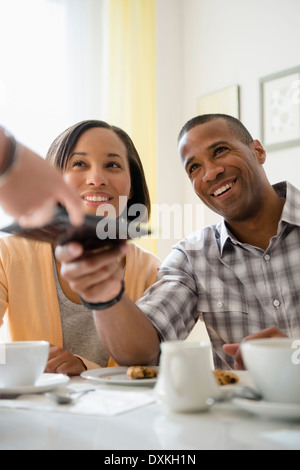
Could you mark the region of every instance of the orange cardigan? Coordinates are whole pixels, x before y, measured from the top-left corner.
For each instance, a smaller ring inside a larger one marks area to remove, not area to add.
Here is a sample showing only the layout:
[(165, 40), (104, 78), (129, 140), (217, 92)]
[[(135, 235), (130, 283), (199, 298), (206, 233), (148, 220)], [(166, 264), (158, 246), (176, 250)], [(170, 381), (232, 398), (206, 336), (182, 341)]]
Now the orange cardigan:
[[(12, 236), (0, 239), (0, 328), (3, 323), (3, 319), (6, 314), (11, 341), (29, 340), (44, 340), (61, 347), (63, 346), (62, 328), (53, 267), (52, 254), (52, 248), (50, 244), (27, 240), (22, 238)], [(124, 277), (126, 293), (135, 302), (140, 298), (145, 290), (155, 282), (160, 262), (156, 256), (131, 242), (129, 251), (126, 257), (126, 264)], [(98, 366), (85, 360), (86, 367), (93, 368)]]

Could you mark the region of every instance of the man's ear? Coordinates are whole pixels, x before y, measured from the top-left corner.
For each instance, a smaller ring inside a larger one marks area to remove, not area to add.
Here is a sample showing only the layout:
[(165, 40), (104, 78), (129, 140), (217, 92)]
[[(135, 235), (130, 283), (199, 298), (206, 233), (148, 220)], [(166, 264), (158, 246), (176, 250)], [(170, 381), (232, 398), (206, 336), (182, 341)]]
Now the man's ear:
[(266, 152), (259, 140), (253, 140), (253, 143), (252, 141), (251, 146), (256, 156), (257, 161), (262, 165), (265, 163), (266, 159)]

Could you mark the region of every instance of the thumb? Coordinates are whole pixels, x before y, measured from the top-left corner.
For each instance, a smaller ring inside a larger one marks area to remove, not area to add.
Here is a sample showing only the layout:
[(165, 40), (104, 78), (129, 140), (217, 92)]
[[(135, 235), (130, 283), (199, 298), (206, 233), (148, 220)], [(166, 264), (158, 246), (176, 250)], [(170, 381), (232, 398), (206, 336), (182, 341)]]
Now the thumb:
[(84, 213), (82, 201), (79, 197), (78, 194), (73, 191), (71, 187), (65, 186), (67, 187), (63, 187), (57, 199), (66, 209), (69, 215), (70, 220), (73, 225), (79, 226), (83, 223), (84, 219)]

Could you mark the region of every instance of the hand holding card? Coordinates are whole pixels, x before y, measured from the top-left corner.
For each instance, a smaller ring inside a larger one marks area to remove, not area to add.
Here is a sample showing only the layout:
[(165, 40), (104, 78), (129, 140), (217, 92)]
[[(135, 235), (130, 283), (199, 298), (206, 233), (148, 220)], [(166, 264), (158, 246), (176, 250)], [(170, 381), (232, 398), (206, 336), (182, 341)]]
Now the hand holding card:
[(31, 228), (26, 228), (22, 227), (16, 222), (8, 226), (0, 229), (2, 231), (14, 235), (45, 242), (63, 245), (71, 241), (75, 241), (81, 244), (85, 250), (95, 249), (110, 244), (117, 244), (132, 239), (138, 238), (149, 234), (148, 229), (142, 224), (132, 221), (128, 222), (124, 219), (120, 218), (114, 219), (89, 215), (86, 216), (82, 225), (78, 227), (73, 226), (65, 209), (59, 206), (52, 221), (43, 227)]

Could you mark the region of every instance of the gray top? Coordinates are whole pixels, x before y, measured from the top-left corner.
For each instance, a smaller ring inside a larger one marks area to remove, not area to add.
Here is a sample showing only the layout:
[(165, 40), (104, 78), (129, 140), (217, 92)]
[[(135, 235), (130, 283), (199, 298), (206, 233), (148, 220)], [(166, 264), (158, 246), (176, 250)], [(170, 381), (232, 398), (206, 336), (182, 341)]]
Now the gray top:
[(73, 354), (93, 362), (102, 367), (106, 366), (109, 358), (109, 354), (104, 349), (99, 339), (95, 326), (92, 311), (82, 305), (75, 304), (67, 298), (64, 293), (59, 282), (54, 257), (53, 259), (54, 273), (62, 325), (63, 339), (63, 348)]

